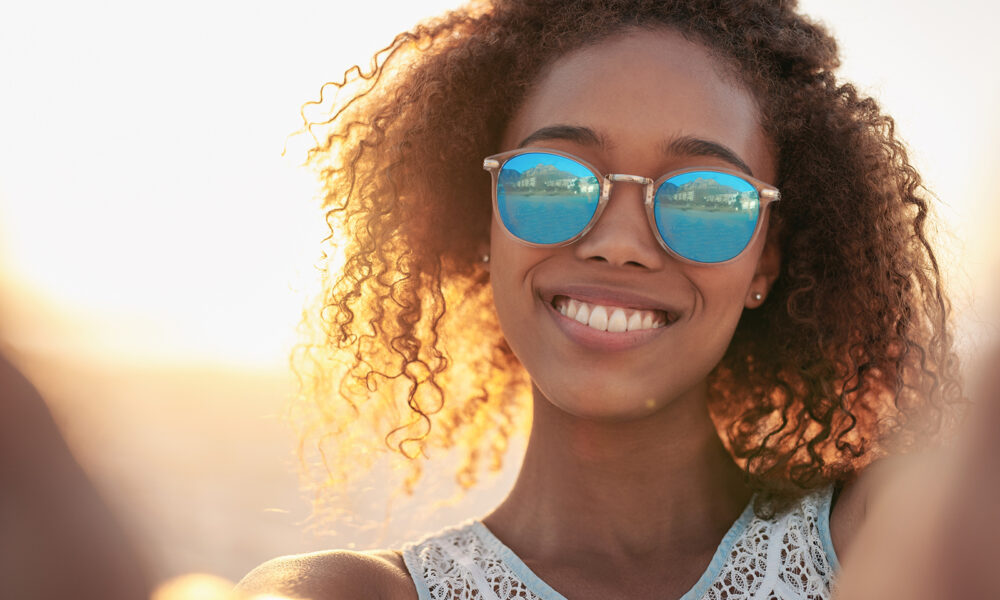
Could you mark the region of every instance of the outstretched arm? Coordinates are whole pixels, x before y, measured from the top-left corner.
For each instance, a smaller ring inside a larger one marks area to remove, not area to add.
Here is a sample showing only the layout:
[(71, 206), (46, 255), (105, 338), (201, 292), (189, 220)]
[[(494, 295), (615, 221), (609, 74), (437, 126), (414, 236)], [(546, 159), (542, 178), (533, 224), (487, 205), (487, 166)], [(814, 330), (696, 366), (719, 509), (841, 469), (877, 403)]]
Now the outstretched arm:
[(31, 383), (0, 353), (0, 533), (0, 583), (3, 587), (3, 597), (47, 600), (59, 598), (99, 598), (107, 600), (131, 600), (149, 597), (149, 586), (137, 557), (127, 537), (67, 447), (42, 398)]
[(995, 572), (1000, 561), (1000, 351), (998, 347), (983, 364), (979, 385), (972, 390), (973, 405), (954, 447), (930, 457), (915, 460), (893, 476), (884, 489), (872, 498), (864, 524), (845, 559), (839, 583), (838, 600), (905, 598), (909, 600), (1000, 599), (1000, 576)]

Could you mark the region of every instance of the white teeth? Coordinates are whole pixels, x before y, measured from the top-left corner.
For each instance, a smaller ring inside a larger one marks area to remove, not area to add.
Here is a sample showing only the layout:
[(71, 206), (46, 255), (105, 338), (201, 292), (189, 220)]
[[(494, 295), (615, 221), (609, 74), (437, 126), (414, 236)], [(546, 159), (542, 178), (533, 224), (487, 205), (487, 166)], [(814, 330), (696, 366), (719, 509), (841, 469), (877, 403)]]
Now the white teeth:
[(607, 332), (625, 332), (627, 329), (627, 319), (624, 310), (620, 308), (616, 308), (609, 317), (607, 324)]
[(576, 299), (570, 299), (568, 303), (565, 303), (566, 309), (565, 315), (573, 320), (575, 318), (581, 304)]
[(602, 330), (607, 330), (608, 318), (607, 310), (605, 307), (598, 305), (593, 308), (589, 317), (588, 324), (591, 328)]
[(563, 315), (580, 323), (601, 331), (616, 333), (660, 328), (665, 326), (664, 316), (660, 311), (631, 309), (620, 307), (610, 307), (582, 302), (575, 299), (562, 297), (553, 303), (555, 308)]

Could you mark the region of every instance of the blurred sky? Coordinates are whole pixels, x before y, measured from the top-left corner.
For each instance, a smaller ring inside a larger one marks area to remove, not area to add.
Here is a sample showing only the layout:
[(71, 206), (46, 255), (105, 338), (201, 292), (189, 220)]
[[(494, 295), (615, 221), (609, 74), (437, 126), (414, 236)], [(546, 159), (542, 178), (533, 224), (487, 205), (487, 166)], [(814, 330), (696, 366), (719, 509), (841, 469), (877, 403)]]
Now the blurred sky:
[(101, 2), (10, 2), (0, 9), (0, 285), (5, 301), (0, 307), (0, 322), (12, 344), (28, 345), (45, 352), (96, 354), (128, 362), (218, 362), (248, 366), (283, 366), (301, 306), (300, 282), (308, 279), (324, 228), (312, 201), (313, 184), (298, 167), (302, 153), (281, 157), (286, 135), (299, 128), (298, 106), (317, 95), (320, 85), (387, 43), (394, 33), (443, 8), (449, 2), (247, 2), (110, 0)]
[[(0, 9), (0, 263), (0, 326), (12, 342), (49, 352), (84, 353), (135, 362), (217, 362), (254, 367), (282, 367), (323, 229), (312, 200), (313, 184), (297, 166), (302, 154), (280, 157), (285, 136), (298, 127), (298, 107), (351, 63), (362, 61), (412, 22), (459, 3), (453, 1), (251, 2), (179, 0), (167, 3), (108, 0), (101, 2), (10, 2)], [(803, 8), (830, 25), (842, 42), (846, 75), (877, 96), (894, 116), (930, 186), (946, 204), (945, 215), (961, 243), (952, 247), (969, 276), (961, 286), (979, 286), (995, 261), (997, 236), (987, 226), (1000, 220), (991, 179), (997, 167), (1000, 132), (1000, 47), (995, 38), (998, 4), (985, 0), (961, 0), (949, 3), (896, 0), (806, 0)]]

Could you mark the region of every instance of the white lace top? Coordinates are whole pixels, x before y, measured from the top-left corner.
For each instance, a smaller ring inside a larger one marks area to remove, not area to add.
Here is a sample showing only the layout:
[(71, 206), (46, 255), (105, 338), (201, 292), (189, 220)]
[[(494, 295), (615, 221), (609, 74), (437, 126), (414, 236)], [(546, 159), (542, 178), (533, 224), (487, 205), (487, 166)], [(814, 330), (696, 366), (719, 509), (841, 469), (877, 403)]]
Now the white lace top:
[[(758, 518), (749, 505), (726, 534), (701, 578), (680, 600), (826, 600), (831, 597), (832, 577), (839, 568), (829, 534), (829, 517), (832, 492), (830, 488), (805, 497), (787, 511), (767, 520)], [(416, 586), (420, 600), (567, 600), (539, 578), (479, 521), (470, 521), (404, 547), (403, 558)]]

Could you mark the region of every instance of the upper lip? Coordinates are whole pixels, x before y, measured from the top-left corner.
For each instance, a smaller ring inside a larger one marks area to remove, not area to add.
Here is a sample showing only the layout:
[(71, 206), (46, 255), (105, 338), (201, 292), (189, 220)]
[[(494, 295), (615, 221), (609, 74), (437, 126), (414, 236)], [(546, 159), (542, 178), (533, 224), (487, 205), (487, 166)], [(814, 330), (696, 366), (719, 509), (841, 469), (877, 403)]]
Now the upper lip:
[(554, 286), (539, 290), (542, 299), (550, 305), (556, 296), (566, 296), (590, 304), (644, 310), (656, 310), (665, 312), (674, 317), (678, 317), (681, 312), (677, 306), (645, 294), (627, 289), (586, 284), (569, 284), (571, 285)]

